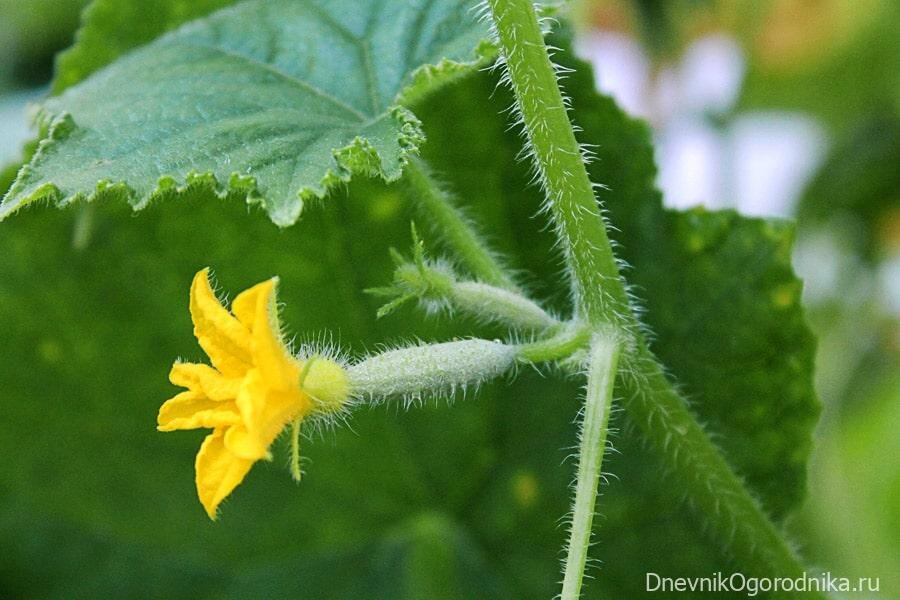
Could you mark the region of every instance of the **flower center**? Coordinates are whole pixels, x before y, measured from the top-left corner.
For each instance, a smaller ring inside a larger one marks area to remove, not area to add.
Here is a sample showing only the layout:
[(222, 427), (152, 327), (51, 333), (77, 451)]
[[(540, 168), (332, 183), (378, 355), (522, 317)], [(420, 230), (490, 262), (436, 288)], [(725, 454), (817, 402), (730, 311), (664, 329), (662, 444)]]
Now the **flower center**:
[(346, 371), (342, 366), (332, 360), (314, 356), (305, 361), (299, 378), (300, 387), (313, 401), (315, 405), (314, 411), (323, 412), (334, 412), (341, 409), (350, 396), (350, 386)]

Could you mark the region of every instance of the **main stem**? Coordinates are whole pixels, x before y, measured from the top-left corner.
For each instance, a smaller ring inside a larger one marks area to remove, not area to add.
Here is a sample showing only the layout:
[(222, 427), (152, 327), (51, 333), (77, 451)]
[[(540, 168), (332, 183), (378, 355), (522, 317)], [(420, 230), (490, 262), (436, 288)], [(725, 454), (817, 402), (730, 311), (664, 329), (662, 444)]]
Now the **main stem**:
[[(581, 154), (531, 0), (486, 0), (488, 5), (528, 143), (567, 262), (578, 315), (596, 331), (612, 325), (625, 335), (622, 376), (626, 413), (672, 474), (672, 482), (686, 494), (694, 509), (726, 551), (736, 559), (744, 570), (760, 576), (798, 577), (804, 572), (803, 565), (721, 454), (666, 377), (641, 336), (606, 231)], [(566, 581), (571, 577), (578, 581), (567, 587), (568, 598), (576, 598), (585, 563), (578, 564), (571, 552), (566, 567)], [(586, 515), (576, 514), (572, 533), (591, 529)], [(591, 473), (579, 467), (578, 489)], [(606, 422), (595, 423), (603, 432), (587, 432), (605, 435)], [(578, 464), (589, 465), (582, 449)], [(578, 541), (573, 537), (569, 548), (577, 547)]]
[(621, 346), (615, 336), (596, 335), (592, 343), (587, 378), (586, 394), (580, 441), (578, 472), (569, 543), (568, 547), (561, 600), (575, 600), (579, 597), (590, 543), (596, 496), (605, 449), (615, 376)]
[(567, 259), (576, 306), (580, 316), (595, 326), (606, 323), (622, 325), (629, 314), (629, 302), (595, 197), (593, 187), (584, 166), (582, 153), (573, 131), (534, 9), (530, 0), (488, 0), (510, 83), (515, 95), (528, 144)]
[(610, 324), (615, 329), (624, 329), (630, 314), (628, 299), (583, 160), (582, 153), (574, 134), (531, 0), (488, 0), (510, 83), (515, 95), (528, 144), (565, 253), (577, 318), (585, 320), (595, 332), (588, 369), (588, 386), (582, 426), (575, 500), (564, 575), (562, 600), (575, 600), (579, 597), (589, 548), (597, 490), (608, 429), (609, 408), (618, 364), (620, 337), (616, 331), (609, 337)]

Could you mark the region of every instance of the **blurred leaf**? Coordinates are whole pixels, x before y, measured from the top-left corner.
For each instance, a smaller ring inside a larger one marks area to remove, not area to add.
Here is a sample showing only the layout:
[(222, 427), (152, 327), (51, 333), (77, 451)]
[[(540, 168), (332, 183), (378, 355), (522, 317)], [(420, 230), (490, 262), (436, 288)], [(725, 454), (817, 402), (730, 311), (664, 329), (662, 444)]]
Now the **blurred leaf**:
[[(572, 465), (563, 463), (575, 439), (579, 383), (523, 371), (514, 382), (489, 385), (477, 397), (400, 413), (382, 408), (358, 412), (349, 428), (303, 444), (308, 472), (299, 488), (287, 477), (285, 451), (252, 472), (211, 525), (194, 497), (192, 459), (202, 434), (160, 435), (152, 428), (159, 403), (173, 392), (164, 379), (173, 358), (199, 359), (186, 307), (189, 279), (202, 265), (214, 266), (222, 289), (236, 291), (273, 274), (281, 275), (285, 322), (304, 339), (334, 329), (342, 346), (360, 349), (411, 335), (440, 340), (474, 331), (472, 323), (420, 322), (403, 312), (375, 321), (377, 302), (360, 291), (390, 281), (393, 266), (385, 249), (409, 246), (409, 215), (397, 189), (372, 181), (355, 181), (344, 196), (309, 214), (300, 227), (279, 232), (258, 213), (249, 214), (236, 195), (220, 201), (204, 189), (190, 191), (181, 202), (153, 204), (136, 220), (122, 202), (98, 209), (93, 244), (79, 253), (69, 248), (72, 212), (27, 211), (5, 226), (0, 242), (0, 319), (5, 331), (0, 362), (6, 425), (0, 429), (0, 524), (4, 541), (0, 589), (30, 589), (27, 580), (40, 574), (48, 595), (63, 596), (77, 584), (96, 598), (126, 588), (166, 597), (465, 598), (547, 598), (556, 593), (564, 531), (557, 522), (568, 511)], [(799, 315), (798, 284), (789, 267), (790, 232), (785, 226), (725, 213), (678, 213), (661, 210), (647, 129), (595, 94), (587, 67), (580, 63), (566, 82), (585, 141), (600, 145), (592, 176), (611, 187), (604, 195), (640, 295), (649, 299), (647, 320), (658, 336), (654, 344), (740, 472), (747, 477), (769, 510), (781, 515), (798, 501), (815, 406), (809, 383), (812, 343)], [(515, 158), (521, 143), (499, 111), (511, 101), (484, 72), (419, 105), (430, 140), (425, 154), (470, 204), (469, 210), (516, 266), (534, 274), (533, 289), (566, 309), (550, 233), (533, 216), (540, 205), (538, 189), (526, 187), (527, 171)], [(657, 464), (630, 435), (618, 435), (609, 467), (618, 477), (600, 500), (598, 550), (602, 568), (585, 597), (642, 597), (645, 571), (681, 576), (706, 575), (729, 566), (670, 488)], [(80, 548), (109, 559), (78, 563)], [(557, 58), (576, 65), (565, 51)]]
[(768, 11), (764, 3), (756, 3), (767, 12), (761, 28), (743, 32), (748, 50), (748, 70), (738, 110), (796, 110), (818, 117), (835, 132), (843, 134), (857, 125), (858, 116), (887, 109), (897, 112), (900, 83), (900, 52), (897, 45), (900, 4), (892, 0), (877, 0), (863, 4), (850, 0), (830, 0), (813, 3), (777, 2)]
[(52, 89), (55, 95), (80, 82), (96, 71), (111, 63), (124, 53), (150, 42), (162, 34), (186, 22), (206, 15), (220, 8), (233, 4), (237, 0), (153, 0), (142, 2), (115, 0), (93, 0), (84, 11), (74, 46), (59, 55)]
[(4, 165), (0, 171), (0, 192), (5, 193), (12, 184), (15, 179), (16, 175), (22, 164), (17, 162)]
[(798, 220), (806, 226), (828, 226), (836, 219), (855, 229), (854, 250), (869, 261), (876, 261), (889, 254), (891, 250), (900, 246), (897, 230), (900, 225), (900, 170), (897, 166), (900, 155), (900, 117), (893, 113), (872, 115), (854, 129), (836, 146), (804, 193), (798, 208)]
[(482, 58), (486, 29), (461, 0), (443, 0), (419, 6), (368, 1), (314, 3), (289, 0), (249, 0), (199, 20), (117, 60), (95, 76), (44, 103), (37, 119), (43, 140), (31, 163), (23, 170), (0, 206), (0, 218), (30, 203), (46, 199), (60, 206), (79, 200), (124, 198), (138, 210), (157, 199), (170, 199), (190, 187), (206, 187), (224, 195), (225, 189), (245, 195), (250, 203), (261, 204), (275, 223), (284, 227), (297, 221), (305, 199), (321, 198), (335, 185), (349, 180), (353, 174), (377, 175), (391, 182), (399, 177), (407, 156), (422, 140), (417, 118), (395, 104), (400, 95), (416, 96)]
[(0, 89), (6, 84), (17, 87), (43, 86), (50, 77), (54, 54), (68, 45), (78, 24), (78, 15), (87, 0), (30, 0), (26, 2), (19, 0), (0, 0), (0, 55), (3, 59), (0, 63)]
[[(812, 466), (815, 472), (810, 500), (804, 510), (804, 517), (812, 521), (810, 530), (817, 556), (810, 557), (838, 571), (880, 578), (881, 590), (892, 590), (900, 587), (900, 570), (896, 569), (900, 548), (900, 439), (896, 434), (900, 425), (900, 356), (882, 357), (884, 372), (875, 374), (863, 385), (853, 391), (853, 406), (845, 409), (839, 419), (829, 423), (819, 431), (820, 445), (817, 449)], [(854, 519), (846, 519), (847, 514), (854, 514)]]
[(27, 162), (30, 160), (37, 148), (38, 140), (30, 140), (23, 145), (22, 152), (22, 160), (9, 163), (0, 167), (0, 194), (5, 194), (15, 180), (18, 172), (26, 161)]

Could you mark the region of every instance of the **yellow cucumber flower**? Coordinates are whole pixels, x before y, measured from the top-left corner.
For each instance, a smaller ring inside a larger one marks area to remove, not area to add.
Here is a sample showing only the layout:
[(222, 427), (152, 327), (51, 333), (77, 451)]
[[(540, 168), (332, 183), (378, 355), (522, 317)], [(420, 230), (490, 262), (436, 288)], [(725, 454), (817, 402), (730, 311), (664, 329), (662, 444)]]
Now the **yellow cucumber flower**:
[(239, 485), (256, 461), (271, 458), (269, 447), (285, 426), (316, 412), (328, 412), (340, 409), (349, 396), (349, 385), (344, 367), (325, 358), (301, 360), (290, 353), (281, 336), (275, 297), (277, 278), (262, 282), (240, 293), (232, 303), (231, 312), (217, 299), (209, 283), (208, 268), (195, 274), (190, 291), (190, 310), (196, 338), (212, 364), (178, 363), (173, 365), (169, 378), (174, 385), (188, 388), (162, 404), (158, 416), (158, 430), (163, 431), (203, 428), (214, 430), (204, 439), (196, 458), (196, 482), (199, 499), (210, 518), (215, 519), (218, 505)]

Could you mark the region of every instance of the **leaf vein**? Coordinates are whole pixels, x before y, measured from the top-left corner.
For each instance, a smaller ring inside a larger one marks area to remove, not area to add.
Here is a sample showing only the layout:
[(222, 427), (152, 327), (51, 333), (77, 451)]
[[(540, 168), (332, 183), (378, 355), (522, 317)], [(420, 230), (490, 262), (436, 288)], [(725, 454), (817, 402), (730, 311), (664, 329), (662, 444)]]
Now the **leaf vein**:
[(367, 115), (322, 89), (308, 82), (283, 72), (271, 66), (250, 57), (226, 49), (218, 46), (195, 43), (196, 42), (179, 41), (179, 45), (204, 49), (219, 53), (227, 57), (242, 61), (257, 68), (273, 74), (305, 90), (330, 102), (339, 108), (353, 115), (360, 121), (369, 121), (376, 115)]

